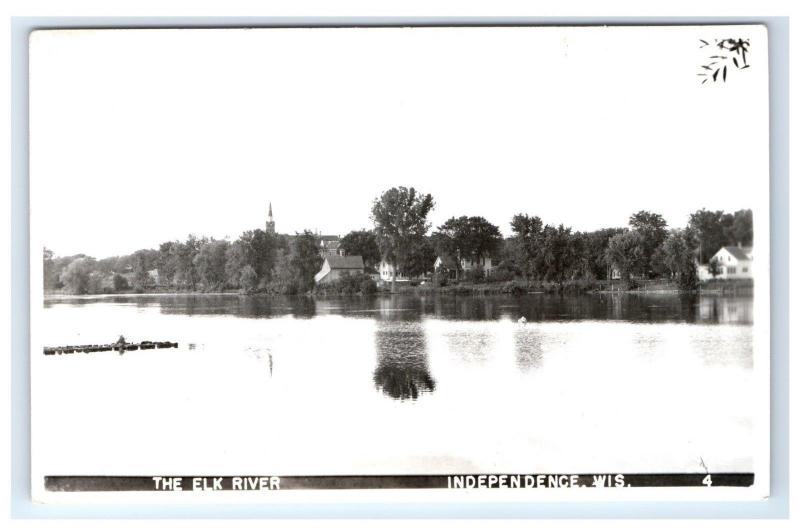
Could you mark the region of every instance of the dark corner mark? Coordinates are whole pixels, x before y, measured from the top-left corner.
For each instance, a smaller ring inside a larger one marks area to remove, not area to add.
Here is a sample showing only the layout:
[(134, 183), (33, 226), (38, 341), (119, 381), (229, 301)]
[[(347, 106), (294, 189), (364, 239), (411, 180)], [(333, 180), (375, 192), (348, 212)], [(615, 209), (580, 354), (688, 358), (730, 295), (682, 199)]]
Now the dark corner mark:
[(728, 71), (730, 66), (731, 71), (738, 70), (743, 70), (750, 67), (747, 61), (747, 54), (749, 49), (750, 43), (748, 39), (738, 39), (728, 38), (726, 39), (716, 39), (713, 44), (703, 39), (699, 39), (701, 49), (711, 47), (706, 63), (701, 65), (701, 72), (696, 74), (702, 78), (701, 84), (705, 84), (710, 79), (714, 82), (720, 81), (727, 82)]

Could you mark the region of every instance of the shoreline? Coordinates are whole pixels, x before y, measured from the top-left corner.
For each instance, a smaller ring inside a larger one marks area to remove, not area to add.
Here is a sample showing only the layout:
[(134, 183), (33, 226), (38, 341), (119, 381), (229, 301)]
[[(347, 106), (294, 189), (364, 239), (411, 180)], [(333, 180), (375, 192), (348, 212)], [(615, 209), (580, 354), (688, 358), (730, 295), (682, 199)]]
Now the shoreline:
[(712, 295), (753, 296), (753, 282), (746, 280), (718, 280), (694, 290), (682, 290), (662, 282), (651, 287), (632, 289), (612, 288), (605, 288), (604, 282), (566, 282), (562, 285), (545, 282), (524, 282), (514, 281), (502, 283), (464, 284), (436, 287), (423, 285), (398, 285), (394, 293), (384, 287), (373, 294), (351, 293), (303, 293), (292, 295), (281, 295), (261, 292), (247, 293), (232, 290), (215, 292), (195, 291), (150, 291), (139, 293), (130, 291), (113, 293), (76, 294), (45, 292), (43, 296), (44, 301), (78, 299), (97, 299), (121, 297), (198, 296), (255, 297), (300, 297), (320, 299), (342, 297), (362, 297), (403, 295), (422, 296), (503, 296), (558, 295), (614, 295), (618, 294), (685, 295)]

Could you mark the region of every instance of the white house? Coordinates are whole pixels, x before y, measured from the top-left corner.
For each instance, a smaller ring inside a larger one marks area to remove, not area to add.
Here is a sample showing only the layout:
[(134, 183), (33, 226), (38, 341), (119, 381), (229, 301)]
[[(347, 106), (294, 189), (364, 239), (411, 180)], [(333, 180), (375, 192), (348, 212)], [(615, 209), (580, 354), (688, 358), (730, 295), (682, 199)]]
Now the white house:
[(449, 280), (457, 280), (460, 272), (460, 265), (455, 259), (448, 255), (441, 256), (441, 255), (436, 258), (434, 265), (434, 271), (445, 274)]
[[(709, 263), (715, 262), (717, 266), (717, 271), (716, 278), (723, 279), (748, 279), (753, 277), (752, 272), (753, 256), (751, 247), (726, 246), (721, 248), (710, 258)], [(698, 276), (700, 280), (706, 280), (714, 278), (709, 271), (709, 265), (700, 265), (698, 268)]]
[(315, 283), (325, 283), (333, 281), (347, 275), (360, 273), (364, 273), (364, 264), (361, 256), (349, 256), (327, 255), (324, 260), (321, 269), (315, 276)]
[(488, 275), (494, 268), (491, 257), (471, 258), (461, 258), (458, 262), (450, 256), (437, 256), (434, 266), (434, 271), (446, 271), (449, 278), (454, 280), (459, 278), (461, 273), (469, 271), (480, 266)]
[[(384, 282), (391, 282), (392, 280), (395, 269), (393, 265), (387, 261), (382, 259), (378, 266), (379, 279)], [(396, 278), (396, 282), (407, 282), (413, 280), (417, 280), (423, 278), (420, 276), (416, 276), (410, 277), (403, 274), (398, 271)]]
[(491, 257), (486, 257), (486, 256), (479, 258), (473, 256), (469, 258), (461, 258), (460, 263), (461, 269), (465, 272), (481, 266), (485, 273), (489, 273), (494, 267), (493, 266)]

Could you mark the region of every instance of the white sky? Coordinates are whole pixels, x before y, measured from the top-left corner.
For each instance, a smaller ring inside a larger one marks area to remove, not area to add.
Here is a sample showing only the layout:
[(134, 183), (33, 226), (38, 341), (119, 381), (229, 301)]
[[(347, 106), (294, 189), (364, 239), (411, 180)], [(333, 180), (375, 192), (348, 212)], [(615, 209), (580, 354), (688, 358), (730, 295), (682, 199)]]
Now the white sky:
[[(192, 234), (236, 238), (242, 231), (264, 226), (268, 202), (272, 200), (278, 232), (291, 233), (307, 228), (338, 234), (370, 226), (371, 201), (389, 186), (406, 185), (433, 194), (437, 205), (430, 220), (435, 224), (457, 215), (482, 215), (508, 233), (510, 216), (521, 211), (582, 230), (625, 225), (630, 214), (641, 209), (660, 212), (673, 227), (685, 225), (689, 213), (700, 208), (732, 210), (754, 206), (754, 192), (766, 189), (768, 178), (766, 33), (755, 27), (679, 28), (513, 28), (174, 30), (36, 32), (31, 39), (31, 208), (33, 231), (59, 255), (83, 252), (99, 257), (126, 253)], [(727, 83), (701, 85), (696, 75), (708, 54), (698, 48), (699, 38), (750, 37), (750, 69), (730, 72)]]

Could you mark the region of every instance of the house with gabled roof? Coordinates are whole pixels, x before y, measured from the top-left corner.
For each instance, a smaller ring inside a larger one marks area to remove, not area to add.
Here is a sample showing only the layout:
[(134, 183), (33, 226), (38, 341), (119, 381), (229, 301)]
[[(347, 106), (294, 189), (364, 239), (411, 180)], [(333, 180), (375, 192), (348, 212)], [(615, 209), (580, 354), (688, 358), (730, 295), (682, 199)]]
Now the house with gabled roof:
[(451, 280), (456, 280), (459, 278), (462, 268), (457, 260), (448, 254), (438, 255), (434, 264), (434, 271), (445, 276), (446, 277)]
[(324, 259), (321, 269), (315, 276), (315, 284), (326, 283), (334, 281), (346, 275), (364, 273), (365, 266), (361, 255), (352, 256), (326, 255)]
[(390, 262), (382, 258), (377, 267), (378, 278), (380, 282), (390, 283), (394, 280), (398, 283), (421, 281), (428, 277), (427, 273), (412, 275), (408, 275), (399, 270), (399, 266), (395, 277), (395, 266)]
[(753, 278), (752, 268), (753, 262), (753, 251), (752, 247), (737, 246), (725, 246), (721, 248), (710, 258), (709, 263), (714, 262), (716, 265), (717, 273), (714, 277), (710, 272), (709, 265), (703, 265), (698, 267), (698, 276), (701, 280), (705, 280), (714, 278), (723, 279), (749, 279)]
[(486, 274), (490, 273), (494, 268), (491, 256), (473, 257), (468, 258), (464, 257), (457, 259), (452, 256), (445, 254), (437, 256), (434, 266), (434, 270), (442, 273), (452, 280), (456, 280), (460, 278), (462, 274), (474, 269), (481, 268)]

